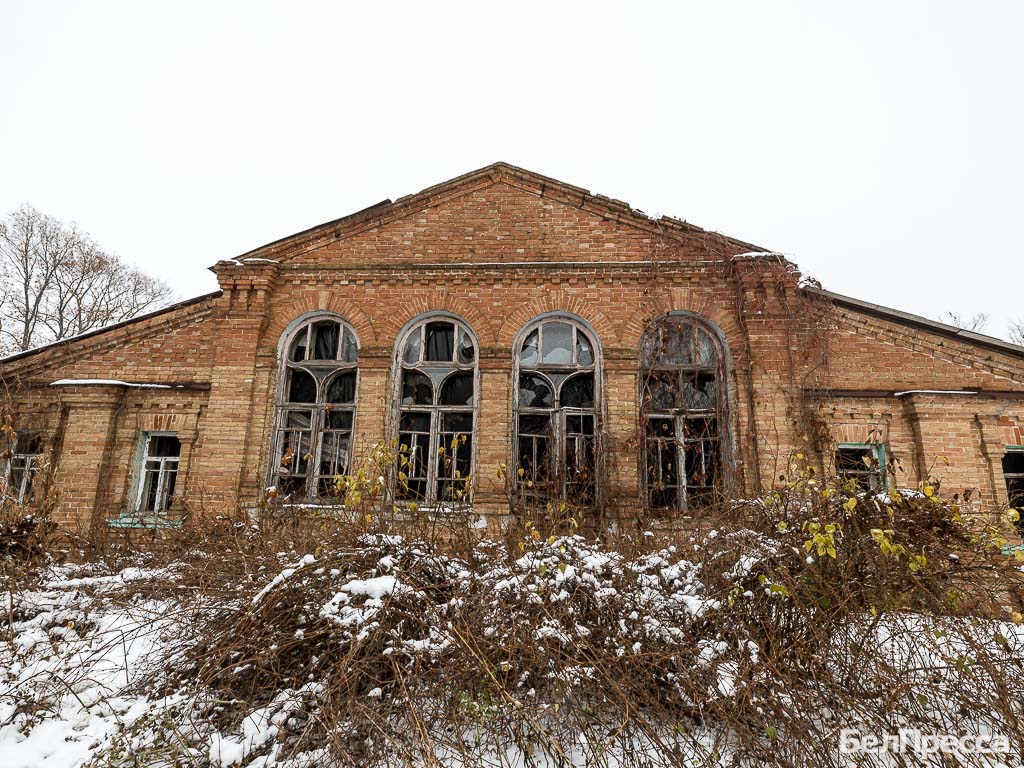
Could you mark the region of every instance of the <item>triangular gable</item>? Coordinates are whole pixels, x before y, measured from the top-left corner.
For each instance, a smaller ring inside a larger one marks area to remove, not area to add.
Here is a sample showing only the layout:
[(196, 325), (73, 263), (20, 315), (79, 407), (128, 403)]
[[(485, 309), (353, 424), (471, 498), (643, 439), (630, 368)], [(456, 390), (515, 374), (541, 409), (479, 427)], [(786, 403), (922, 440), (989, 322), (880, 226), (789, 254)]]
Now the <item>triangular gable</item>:
[(591, 193), (586, 190), (503, 162), (499, 162), (393, 201), (387, 200), (345, 217), (310, 228), (264, 245), (238, 256), (235, 260), (266, 259), (285, 262), (366, 231), (453, 201), (496, 184), (507, 184), (528, 193), (574, 207), (610, 221), (641, 229), (653, 235), (665, 237), (695, 235), (718, 237), (738, 250), (764, 251), (758, 246), (711, 232), (681, 220), (666, 216), (656, 219), (622, 201)]

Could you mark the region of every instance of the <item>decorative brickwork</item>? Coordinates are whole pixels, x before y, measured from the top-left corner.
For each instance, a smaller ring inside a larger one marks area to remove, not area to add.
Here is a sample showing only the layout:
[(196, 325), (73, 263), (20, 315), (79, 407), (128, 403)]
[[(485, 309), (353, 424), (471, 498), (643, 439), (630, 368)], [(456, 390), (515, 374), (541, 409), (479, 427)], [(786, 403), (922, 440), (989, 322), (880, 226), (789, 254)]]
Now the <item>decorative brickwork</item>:
[(513, 465), (513, 341), (530, 321), (552, 311), (578, 317), (592, 328), (602, 353), (599, 424), (604, 480), (602, 497), (609, 510), (638, 510), (644, 505), (638, 345), (649, 323), (668, 312), (693, 312), (721, 330), (728, 362), (721, 384), (729, 393), (730, 472), (740, 494), (772, 486), (795, 452), (807, 452), (828, 467), (836, 444), (881, 441), (901, 466), (894, 481), (913, 486), (929, 472), (942, 476), (947, 493), (973, 489), (973, 496), (989, 508), (1007, 502), (1000, 461), (1006, 445), (1024, 444), (1024, 349), (995, 340), (972, 339), (938, 324), (880, 311), (800, 285), (796, 266), (763, 249), (671, 219), (654, 220), (627, 205), (500, 163), (410, 196), (303, 232), (214, 266), (222, 291), (114, 328), (3, 360), (0, 369), (22, 421), (39, 425), (61, 495), (61, 521), (89, 527), (131, 510), (141, 432), (174, 431), (182, 440), (177, 510), (256, 505), (269, 482), (281, 337), (296, 318), (310, 312), (332, 312), (347, 322), (359, 339), (358, 398), (353, 435), (355, 464), (373, 444), (393, 434), (395, 341), (410, 319), (426, 313), (447, 312), (467, 323), (478, 341), (478, 377), (473, 465), (473, 503), (484, 512), (507, 510), (502, 465)]

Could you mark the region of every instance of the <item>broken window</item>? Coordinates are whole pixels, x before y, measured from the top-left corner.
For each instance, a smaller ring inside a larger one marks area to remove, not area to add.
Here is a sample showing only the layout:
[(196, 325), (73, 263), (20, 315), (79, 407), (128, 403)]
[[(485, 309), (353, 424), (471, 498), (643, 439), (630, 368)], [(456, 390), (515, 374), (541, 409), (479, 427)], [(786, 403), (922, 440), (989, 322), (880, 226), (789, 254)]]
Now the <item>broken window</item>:
[(853, 481), (860, 492), (875, 491), (886, 488), (886, 459), (885, 448), (882, 443), (841, 443), (837, 448), (835, 456), (836, 475), (842, 481)]
[(446, 316), (432, 316), (413, 325), (398, 341), (396, 380), (398, 408), (398, 439), (399, 445), (397, 498), (431, 506), (469, 501), (473, 460), (477, 367), (476, 341), (469, 327), (459, 320)]
[(139, 514), (145, 516), (161, 516), (173, 507), (181, 447), (177, 434), (159, 433), (143, 433), (143, 449), (140, 467), (136, 508)]
[(1024, 509), (1024, 446), (1008, 448), (1007, 452), (1002, 459), (1002, 467), (1008, 496), (1009, 506), (1018, 509)]
[(538, 499), (565, 498), (584, 506), (594, 503), (596, 491), (596, 444), (599, 405), (598, 372), (594, 340), (580, 323), (568, 317), (555, 316), (538, 321), (524, 329), (521, 343), (516, 351), (515, 370), (517, 389), (514, 399), (515, 467), (517, 485), (526, 496)]
[(643, 334), (640, 344), (641, 402), (646, 493), (649, 506), (654, 510), (693, 511), (710, 506), (720, 497), (722, 485), (722, 439), (727, 423), (724, 370), (724, 351), (718, 337), (697, 317), (687, 314), (670, 314), (656, 320)]
[(7, 448), (0, 456), (6, 455), (6, 460), (3, 465), (4, 471), (4, 495), (18, 504), (26, 504), (34, 501), (33, 482), (42, 462), (42, 442), (38, 432), (18, 431), (13, 440), (8, 440)]
[(317, 316), (306, 321), (289, 335), (282, 354), (274, 447), (273, 478), (283, 496), (295, 499), (331, 496), (338, 492), (336, 477), (349, 473), (356, 400), (358, 345), (355, 334), (347, 324), (333, 316)]

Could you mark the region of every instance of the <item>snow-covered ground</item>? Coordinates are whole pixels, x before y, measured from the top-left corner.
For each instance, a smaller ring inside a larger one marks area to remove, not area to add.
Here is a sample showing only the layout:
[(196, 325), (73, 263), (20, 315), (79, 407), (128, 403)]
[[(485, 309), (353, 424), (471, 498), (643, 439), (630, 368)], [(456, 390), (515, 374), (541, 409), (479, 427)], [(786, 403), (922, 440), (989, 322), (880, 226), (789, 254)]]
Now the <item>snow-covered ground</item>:
[[(51, 567), (37, 585), (7, 594), (0, 605), (14, 621), (0, 623), (7, 636), (0, 643), (0, 768), (76, 768), (87, 765), (193, 765), (220, 768), (297, 768), (332, 764), (326, 748), (289, 749), (288, 740), (322, 695), (326, 680), (314, 656), (308, 682), (269, 691), (262, 702), (216, 701), (217, 693), (184, 686), (152, 688), (176, 657), (192, 651), (203, 598), (165, 587), (176, 580), (178, 567), (109, 569), (86, 565)], [(773, 673), (764, 664), (767, 651), (753, 639), (694, 639), (691, 628), (727, 606), (702, 583), (702, 566), (670, 548), (629, 560), (576, 537), (536, 543), (518, 555), (466, 563), (423, 552), (396, 537), (373, 540), (371, 565), (355, 572), (312, 555), (283, 557), (279, 567), (265, 572), (236, 600), (220, 599), (239, 615), (264, 615), (289, 594), (313, 594), (312, 611), (301, 604), (297, 642), (314, 623), (353, 649), (377, 641), (380, 655), (402, 659), (408, 670), (417, 663), (444, 666), (446, 655), (460, 642), (449, 620), (472, 590), (486, 590), (485, 639), (498, 645), (517, 642), (515, 616), (541, 617), (528, 629), (544, 677), (563, 688), (603, 673), (592, 666), (565, 662), (568, 650), (602, 632), (614, 659), (674, 649), (708, 671), (705, 702), (727, 702), (747, 696), (751, 669), (761, 682)], [(713, 727), (654, 733), (637, 730), (600, 743), (585, 735), (567, 749), (515, 744), (482, 746), (474, 766), (731, 766), (730, 740)], [(943, 688), (934, 682), (970, 653), (955, 631), (940, 637), (934, 620), (913, 616), (873, 625), (870, 652), (886, 656), (933, 691)], [(754, 578), (760, 557), (773, 545), (750, 546), (724, 573), (736, 586), (728, 600), (751, 600), (759, 588), (765, 599), (782, 600), (779, 594)], [(1012, 622), (990, 622), (968, 629), (992, 640), (999, 658), (1018, 670), (1024, 653), (1024, 632)], [(524, 674), (502, 706), (528, 708), (558, 722), (558, 705), (535, 707), (535, 688), (545, 681)], [(431, 596), (406, 573), (416, 558), (424, 558), (453, 590), (443, 601)], [(405, 693), (384, 680), (360, 693), (367, 707), (392, 706)], [(434, 747), (435, 762), (420, 756), (414, 764), (466, 766), (464, 755), (440, 739)], [(405, 611), (419, 611), (421, 621), (387, 625), (384, 614), (399, 601)], [(1018, 758), (994, 754), (963, 765), (1014, 766)], [(885, 760), (862, 764), (837, 754), (835, 765), (889, 765)], [(238, 717), (214, 722), (225, 706), (234, 707)], [(465, 704), (481, 711), (498, 706), (473, 699)], [(458, 734), (459, 743), (471, 743), (475, 737), (471, 728)], [(246, 675), (250, 664), (239, 664), (235, 672)], [(664, 679), (671, 696), (672, 672)], [(977, 728), (991, 734), (990, 721)], [(936, 705), (922, 697), (922, 709)]]

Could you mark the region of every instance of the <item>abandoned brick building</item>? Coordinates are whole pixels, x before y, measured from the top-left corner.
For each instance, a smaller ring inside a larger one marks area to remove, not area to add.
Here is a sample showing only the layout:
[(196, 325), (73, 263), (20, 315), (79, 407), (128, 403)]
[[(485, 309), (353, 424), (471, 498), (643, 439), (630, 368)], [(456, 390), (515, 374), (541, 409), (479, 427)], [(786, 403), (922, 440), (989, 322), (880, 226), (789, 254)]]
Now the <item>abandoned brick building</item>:
[(337, 477), (364, 466), (381, 441), (405, 447), (401, 471), (387, 473), (388, 495), (436, 512), (464, 504), (495, 518), (509, 509), (509, 492), (605, 510), (645, 510), (654, 516), (698, 515), (723, 494), (753, 494), (773, 485), (796, 452), (869, 486), (911, 486), (934, 472), (948, 494), (970, 489), (981, 507), (996, 510), (1024, 492), (1024, 348), (822, 290), (782, 256), (671, 218), (654, 219), (623, 203), (500, 162), (422, 191), (298, 233), (213, 265), (221, 290), (118, 325), (4, 359), (0, 371), (14, 402), (19, 437), (5, 468), (9, 492), (29, 501), (43, 480), (58, 488), (61, 521), (129, 527), (172, 523), (188, 511), (258, 506), (273, 486), (280, 502), (336, 504)]

